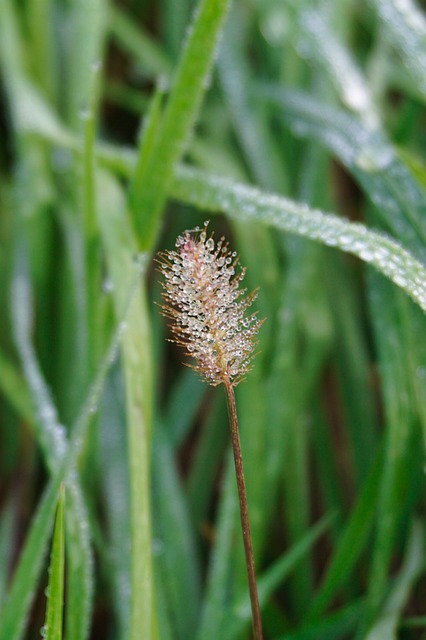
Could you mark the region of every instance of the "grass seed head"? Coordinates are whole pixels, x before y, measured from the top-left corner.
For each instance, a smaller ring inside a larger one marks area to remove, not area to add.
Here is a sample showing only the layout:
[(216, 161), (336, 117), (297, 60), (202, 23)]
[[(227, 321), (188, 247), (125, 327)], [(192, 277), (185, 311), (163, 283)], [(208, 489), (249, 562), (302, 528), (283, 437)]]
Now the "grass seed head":
[(239, 287), (245, 275), (245, 268), (239, 268), (239, 260), (236, 252), (231, 252), (223, 237), (215, 244), (212, 235), (207, 236), (207, 221), (203, 229), (186, 230), (176, 241), (176, 250), (160, 252), (158, 262), (164, 279), (162, 283), (164, 303), (161, 307), (163, 315), (169, 319), (174, 341), (184, 348), (187, 355), (195, 359), (196, 365), (190, 365), (208, 382), (215, 386), (222, 382), (230, 382), (235, 386), (242, 380), (250, 369), (257, 341), (256, 337), (263, 320), (258, 320), (256, 312), (248, 315), (247, 311), (257, 296), (257, 289), (246, 296), (246, 289)]

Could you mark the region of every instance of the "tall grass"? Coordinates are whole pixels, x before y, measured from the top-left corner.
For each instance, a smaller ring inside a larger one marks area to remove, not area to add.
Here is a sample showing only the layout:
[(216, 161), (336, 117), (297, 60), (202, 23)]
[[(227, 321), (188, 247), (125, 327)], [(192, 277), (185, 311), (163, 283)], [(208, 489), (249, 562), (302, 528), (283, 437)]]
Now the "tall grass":
[(250, 607), (224, 399), (181, 365), (179, 353), (165, 341), (166, 327), (154, 304), (160, 296), (153, 260), (156, 250), (170, 249), (176, 236), (208, 219), (217, 239), (225, 232), (247, 266), (247, 289), (259, 287), (259, 317), (266, 317), (254, 369), (237, 391), (247, 490), (265, 636), (273, 640), (426, 638), (424, 533), (426, 414), (426, 219), (425, 99), (426, 17), (410, 0), (331, 1), (327, 3), (226, 0), (133, 2), (26, 0), (0, 0), (0, 328), (0, 640), (34, 638), (48, 620), (47, 637), (184, 640), (239, 640), (250, 637)]

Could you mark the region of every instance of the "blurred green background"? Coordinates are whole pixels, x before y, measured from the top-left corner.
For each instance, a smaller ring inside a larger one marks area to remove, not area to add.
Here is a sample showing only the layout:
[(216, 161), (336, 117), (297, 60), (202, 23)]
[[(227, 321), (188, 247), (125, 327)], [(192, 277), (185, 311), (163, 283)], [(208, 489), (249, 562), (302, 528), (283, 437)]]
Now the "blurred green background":
[[(42, 626), (45, 638), (133, 640), (242, 640), (250, 637), (250, 610), (223, 389), (206, 386), (183, 363), (154, 302), (161, 300), (154, 252), (172, 248), (178, 234), (208, 220), (217, 240), (223, 233), (247, 267), (247, 288), (261, 287), (256, 307), (265, 318), (253, 371), (236, 391), (265, 637), (274, 640), (381, 640), (426, 638), (425, 522), (426, 362), (426, 210), (425, 187), (426, 15), (409, 0), (287, 0), (171, 0), (112, 2), (97, 0), (0, 0), (0, 502), (0, 640), (39, 637)], [(65, 484), (65, 502), (60, 502), (54, 543), (51, 539), (61, 482)], [(65, 586), (64, 622), (60, 604)]]

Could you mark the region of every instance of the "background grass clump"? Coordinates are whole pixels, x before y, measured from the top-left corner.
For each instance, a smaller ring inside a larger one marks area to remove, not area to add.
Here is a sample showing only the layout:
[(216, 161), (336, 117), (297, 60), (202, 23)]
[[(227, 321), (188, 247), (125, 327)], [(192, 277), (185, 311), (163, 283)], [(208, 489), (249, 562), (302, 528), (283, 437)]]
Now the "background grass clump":
[(420, 6), (390, 0), (302, 2), (225, 0), (133, 2), (38, 0), (0, 0), (0, 525), (0, 640), (26, 638), (83, 639), (240, 640), (250, 637), (250, 611), (224, 399), (183, 366), (154, 304), (161, 294), (152, 259), (156, 250), (171, 248), (177, 235), (208, 220), (216, 238), (225, 234), (247, 267), (248, 290), (260, 286), (259, 317), (267, 317), (254, 369), (237, 390), (248, 497), (264, 627), (268, 640), (426, 638), (425, 581), (426, 309), (426, 18)]

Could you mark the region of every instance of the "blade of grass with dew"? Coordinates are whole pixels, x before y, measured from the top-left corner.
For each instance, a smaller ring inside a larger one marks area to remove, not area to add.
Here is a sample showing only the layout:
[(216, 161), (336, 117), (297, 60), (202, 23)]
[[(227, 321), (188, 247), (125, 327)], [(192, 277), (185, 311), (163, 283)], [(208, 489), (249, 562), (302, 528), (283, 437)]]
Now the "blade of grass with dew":
[(61, 640), (63, 636), (62, 632), (63, 626), (64, 586), (65, 552), (65, 529), (64, 525), (65, 495), (65, 487), (62, 485), (60, 490), (53, 535), (52, 548), (49, 569), (49, 581), (47, 589), (47, 605), (45, 623), (41, 633), (46, 640)]
[[(422, 309), (426, 309), (422, 280), (423, 267), (394, 241), (388, 237), (355, 223), (350, 223), (336, 216), (326, 215), (303, 204), (262, 192), (257, 189), (204, 173), (181, 165), (176, 170), (172, 190), (174, 198), (208, 211), (222, 210), (232, 216), (244, 219), (251, 218), (263, 221), (272, 226), (316, 240), (330, 246), (335, 246), (346, 252), (355, 254), (366, 262), (370, 262), (408, 293)], [(134, 154), (102, 145), (99, 149), (99, 157), (103, 164), (126, 176), (131, 174), (135, 158)], [(49, 117), (42, 132), (51, 140), (68, 147), (74, 143), (55, 130)], [(415, 251), (423, 254), (424, 250), (411, 230), (408, 235), (409, 245), (415, 245)], [(40, 124), (31, 120), (28, 126), (41, 135)], [(383, 204), (389, 207), (389, 201), (379, 199), (376, 204)], [(417, 188), (412, 201), (419, 203)], [(303, 111), (298, 102), (298, 111)], [(352, 139), (357, 139), (356, 131)], [(399, 235), (407, 236), (405, 231)], [(401, 264), (395, 266), (395, 260)]]
[(315, 139), (338, 157), (353, 175), (380, 212), (382, 222), (393, 234), (419, 257), (425, 259), (424, 241), (425, 237), (425, 203), (424, 191), (414, 178), (404, 163), (400, 161), (396, 152), (382, 132), (369, 129), (354, 117), (312, 99), (306, 95), (293, 91), (284, 91), (275, 88), (261, 87), (255, 91), (259, 98), (266, 100), (282, 109), (281, 116), (291, 127), (294, 134), (299, 137)]
[[(60, 424), (57, 411), (42, 375), (30, 340), (32, 319), (32, 305), (30, 285), (26, 268), (26, 257), (18, 246), (17, 255), (19, 260), (12, 290), (12, 310), (16, 344), (20, 354), (25, 374), (37, 414), (37, 419), (34, 423), (36, 436), (51, 474), (55, 473), (67, 449), (68, 444), (64, 426)], [(93, 591), (93, 574), (91, 545), (88, 534), (90, 528), (76, 469), (67, 480), (69, 487), (69, 507), (67, 511), (68, 542), (67, 546), (70, 568), (68, 599), (69, 603), (68, 632), (72, 638), (85, 638), (88, 630), (91, 615)]]
[(174, 637), (181, 640), (188, 638), (196, 627), (201, 601), (201, 571), (199, 555), (182, 485), (178, 475), (173, 456), (173, 449), (166, 436), (163, 424), (157, 423), (154, 430), (152, 463), (153, 479), (153, 499), (154, 527), (156, 539), (161, 546), (157, 561), (162, 567), (164, 586), (174, 628)]
[[(264, 606), (267, 600), (278, 587), (283, 584), (288, 575), (294, 570), (305, 556), (309, 553), (319, 537), (325, 533), (330, 527), (333, 516), (328, 515), (315, 525), (295, 544), (280, 558), (273, 563), (273, 565), (263, 572), (258, 579), (259, 600), (261, 606)], [(251, 613), (249, 597), (245, 590), (235, 598), (231, 614), (228, 618), (224, 633), (225, 640), (235, 640), (244, 631), (249, 627), (251, 620)]]
[(402, 566), (394, 580), (393, 587), (384, 604), (376, 620), (366, 636), (366, 640), (395, 640), (398, 636), (398, 628), (404, 606), (409, 598), (412, 588), (420, 575), (424, 564), (424, 529), (422, 525), (419, 521), (414, 521), (411, 528), (411, 532), (408, 540)]
[(377, 510), (379, 483), (382, 474), (383, 460), (383, 452), (380, 450), (367, 477), (362, 486), (356, 503), (344, 526), (318, 591), (311, 605), (307, 619), (319, 619), (329, 603), (341, 587), (345, 585), (361, 553), (366, 546)]
[[(81, 111), (87, 108), (90, 99), (94, 68), (98, 67), (101, 62), (107, 25), (107, 2), (103, 0), (93, 0), (89, 3), (74, 3), (67, 8), (71, 32), (70, 37), (72, 42), (79, 44), (73, 47), (73, 55), (68, 57), (66, 102), (67, 120), (75, 131), (81, 131)], [(101, 79), (98, 75), (97, 82)], [(97, 90), (94, 95), (98, 95)]]
[(199, 109), (211, 68), (221, 28), (229, 6), (229, 0), (201, 0), (199, 4), (183, 50), (169, 98), (162, 117), (161, 128), (143, 175), (139, 182), (132, 209), (133, 220), (139, 245), (144, 250), (150, 250), (155, 241), (163, 208), (167, 198), (175, 165), (181, 159)]
[(32, 520), (26, 540), (5, 601), (0, 613), (0, 640), (17, 640), (21, 638), (39, 577), (48, 542), (48, 538), (51, 530), (60, 486), (74, 467), (84, 445), (91, 419), (97, 407), (107, 373), (115, 357), (123, 332), (123, 323), (126, 319), (135, 293), (134, 281), (128, 292), (128, 298), (118, 326), (114, 332), (105, 356), (101, 361), (96, 375), (88, 393), (72, 432), (68, 448), (57, 471), (50, 480), (43, 494)]
[(326, 214), (303, 203), (299, 203), (218, 177), (209, 175), (197, 170), (179, 167), (171, 192), (175, 198), (204, 210), (225, 212), (232, 218), (243, 220), (255, 220), (273, 227), (312, 239), (355, 255), (376, 268), (412, 297), (422, 309), (426, 312), (425, 268), (405, 249), (394, 240), (382, 233), (370, 229), (361, 224), (349, 222), (331, 214)]
[(48, 540), (53, 523), (58, 493), (62, 478), (58, 472), (48, 486), (41, 499), (36, 512), (32, 519), (30, 530), (26, 539), (24, 548), (20, 556), (18, 566), (14, 573), (12, 582), (0, 612), (0, 640), (19, 640), (23, 635), (25, 625), (38, 579), (42, 570), (44, 558), (47, 550)]
[(402, 57), (406, 69), (424, 100), (426, 99), (426, 83), (425, 79), (426, 61), (426, 22), (424, 14), (412, 0), (407, 0), (403, 3), (399, 3), (394, 0), (370, 0), (369, 4), (378, 15), (385, 36)]
[(295, 31), (298, 50), (302, 49), (304, 54), (315, 67), (325, 76), (329, 78), (343, 104), (355, 113), (366, 125), (370, 125), (374, 129), (379, 127), (379, 117), (366, 80), (348, 48), (341, 41), (331, 26), (330, 14), (322, 9), (315, 9), (311, 6), (296, 12), (298, 27)]
[[(126, 386), (126, 404), (129, 459), (131, 514), (131, 606), (129, 640), (135, 640), (141, 636), (155, 639), (157, 635), (157, 623), (154, 609), (151, 546), (150, 483), (150, 453), (152, 406), (152, 367), (150, 349), (150, 327), (144, 291), (139, 290), (127, 317), (122, 349)], [(124, 194), (113, 178), (106, 174), (98, 174), (98, 192), (100, 217), (99, 222), (107, 260), (113, 284), (113, 294), (117, 317), (122, 317), (128, 289), (134, 278), (135, 265), (134, 260), (138, 260), (137, 246), (127, 214)]]

